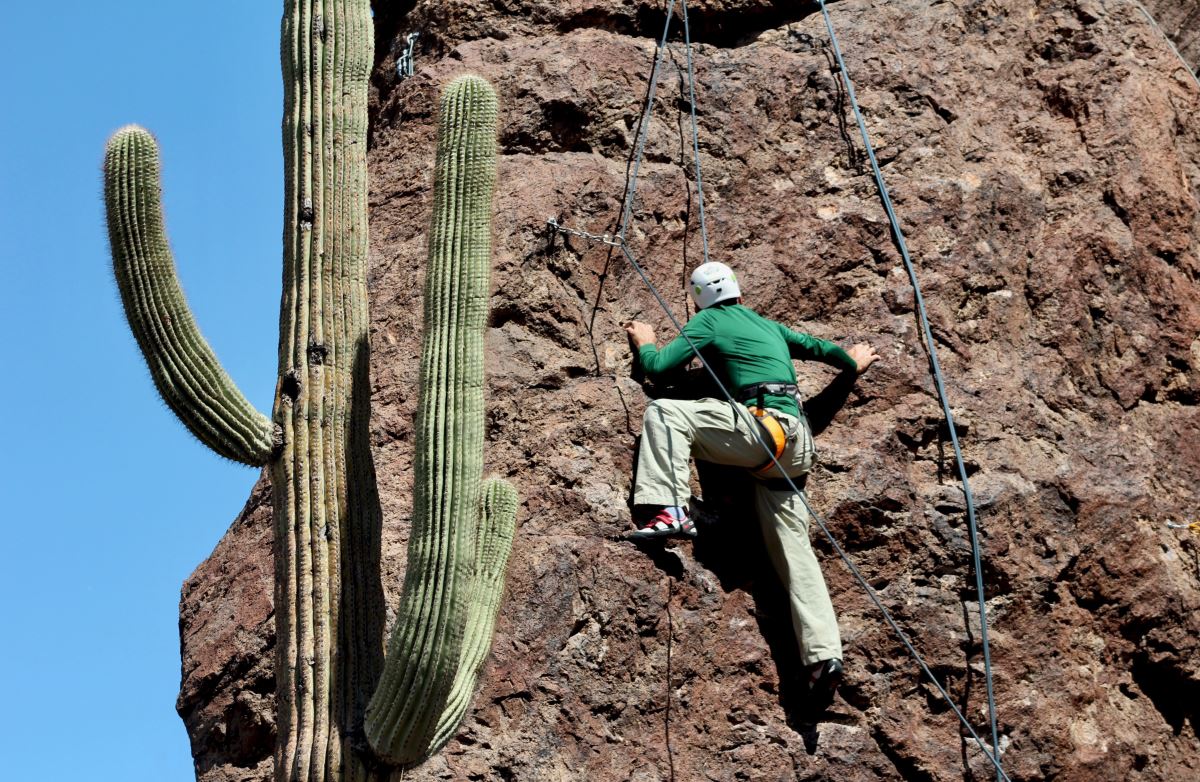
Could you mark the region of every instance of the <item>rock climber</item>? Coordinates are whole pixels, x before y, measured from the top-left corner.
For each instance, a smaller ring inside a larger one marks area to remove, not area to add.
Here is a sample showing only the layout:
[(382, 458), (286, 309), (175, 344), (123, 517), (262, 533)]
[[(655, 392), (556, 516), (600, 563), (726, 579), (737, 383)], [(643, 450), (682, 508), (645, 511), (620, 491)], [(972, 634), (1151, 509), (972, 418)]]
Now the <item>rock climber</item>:
[[(631, 536), (636, 539), (697, 534), (686, 505), (690, 496), (690, 457), (749, 469), (755, 478), (756, 510), (770, 557), (788, 591), (794, 627), (806, 673), (810, 700), (822, 711), (829, 705), (843, 674), (841, 639), (826, 584), (809, 540), (809, 515), (802, 500), (781, 476), (786, 474), (801, 490), (816, 457), (810, 428), (800, 404), (793, 359), (821, 361), (856, 377), (879, 358), (869, 344), (856, 344), (847, 351), (831, 342), (793, 331), (743, 305), (736, 273), (722, 262), (708, 262), (698, 267), (691, 276), (690, 292), (699, 312), (682, 329), (743, 409), (715, 397), (695, 400), (657, 399), (645, 411), (633, 493), (635, 517), (641, 524)], [(681, 335), (659, 349), (651, 326), (635, 320), (625, 326), (642, 368), (650, 379), (687, 364), (694, 356), (690, 343)], [(767, 457), (767, 447), (776, 458), (778, 467)]]

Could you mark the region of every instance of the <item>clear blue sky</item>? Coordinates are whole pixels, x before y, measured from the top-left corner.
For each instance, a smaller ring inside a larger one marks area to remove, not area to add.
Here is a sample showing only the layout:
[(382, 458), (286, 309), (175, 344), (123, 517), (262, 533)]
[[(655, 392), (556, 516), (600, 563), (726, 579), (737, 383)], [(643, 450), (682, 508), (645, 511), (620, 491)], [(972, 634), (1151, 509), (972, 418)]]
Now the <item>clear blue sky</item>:
[(259, 409), (269, 410), (275, 368), (282, 204), (278, 32), (282, 3), (211, 2), (196, 4), (125, 0), (116, 4), (71, 0), (50, 5), (6, 2), (0, 64), (6, 95), (0, 117), (0, 250), (3, 272), (0, 332), (4, 338), (0, 409), (5, 411), (0, 466), (4, 543), (0, 548), (0, 591), (4, 601), (0, 640), (0, 750), (6, 779), (167, 781), (193, 778), (188, 742), (174, 707), (180, 668), (177, 628), (179, 589), (184, 578), (208, 555), (242, 505), (258, 472), (220, 460), (191, 438), (159, 401), (122, 316), (107, 254), (99, 169), (106, 137), (120, 125), (134, 121), (151, 128), (162, 144), (166, 219), (184, 288), (205, 334), (231, 374)]

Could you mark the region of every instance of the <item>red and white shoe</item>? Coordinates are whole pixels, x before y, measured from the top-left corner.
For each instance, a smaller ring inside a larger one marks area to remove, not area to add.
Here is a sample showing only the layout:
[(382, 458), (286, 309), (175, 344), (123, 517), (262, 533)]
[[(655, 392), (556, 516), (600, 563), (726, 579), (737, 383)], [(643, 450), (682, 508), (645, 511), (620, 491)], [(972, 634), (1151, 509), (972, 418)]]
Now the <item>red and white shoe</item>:
[(689, 525), (693, 531), (689, 533), (684, 533), (694, 535), (694, 527), (686, 517), (682, 520), (678, 519), (663, 509), (629, 536), (634, 539), (645, 539), (670, 536), (684, 532), (684, 523)]

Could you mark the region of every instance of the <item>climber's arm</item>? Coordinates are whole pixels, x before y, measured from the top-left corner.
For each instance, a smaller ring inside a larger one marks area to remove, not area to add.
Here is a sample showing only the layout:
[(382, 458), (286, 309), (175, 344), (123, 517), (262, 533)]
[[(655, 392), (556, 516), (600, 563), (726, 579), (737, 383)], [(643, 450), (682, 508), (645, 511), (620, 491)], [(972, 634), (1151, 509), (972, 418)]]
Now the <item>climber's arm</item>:
[(695, 355), (692, 345), (699, 349), (705, 347), (712, 340), (712, 332), (707, 328), (705, 319), (696, 316), (683, 327), (686, 337), (682, 334), (661, 348), (657, 348), (655, 332), (648, 324), (636, 321), (627, 324), (625, 328), (635, 346), (639, 363), (648, 376), (653, 377), (687, 364)]
[(819, 361), (846, 372), (863, 373), (879, 357), (867, 343), (856, 344), (848, 352), (832, 342), (794, 331), (780, 324), (776, 324), (789, 347), (789, 353), (793, 359)]

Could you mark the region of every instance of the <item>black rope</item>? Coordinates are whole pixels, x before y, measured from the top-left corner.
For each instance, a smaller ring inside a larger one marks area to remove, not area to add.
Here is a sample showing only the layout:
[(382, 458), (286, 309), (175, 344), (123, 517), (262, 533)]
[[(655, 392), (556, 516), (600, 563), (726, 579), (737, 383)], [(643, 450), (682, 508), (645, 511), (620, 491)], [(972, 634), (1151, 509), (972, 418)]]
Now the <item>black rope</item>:
[(657, 50), (649, 85), (646, 105), (642, 118), (633, 166), (626, 192), (624, 208), (617, 235), (618, 241), (624, 241), (628, 224), (632, 216), (636, 191), (636, 185), (647, 142), (650, 122), (654, 104), (657, 85), (663, 57), (666, 49), (674, 8), (675, 0), (669, 0), (662, 37)]
[[(894, 210), (888, 189), (879, 166), (833, 26), (824, 0), (819, 0), (820, 7), (851, 106), (865, 146), (877, 186), (913, 289), (915, 303), (928, 351), (937, 393), (949, 432), (958, 471), (964, 493), (980, 617), (981, 639), (984, 661), (986, 691), (993, 745), (998, 753), (999, 737), (994, 696), (987, 613), (975, 505), (945, 388), (936, 348), (916, 273), (899, 220)], [(997, 773), (1002, 773), (1001, 766), (996, 762)]]
[(682, 4), (682, 12), (688, 77), (689, 99), (694, 168), (698, 201), (698, 210), (702, 242), (702, 256), (705, 263), (710, 262), (708, 236), (705, 213), (704, 193), (698, 137), (698, 127), (696, 107), (695, 82), (687, 4), (685, 0)]

